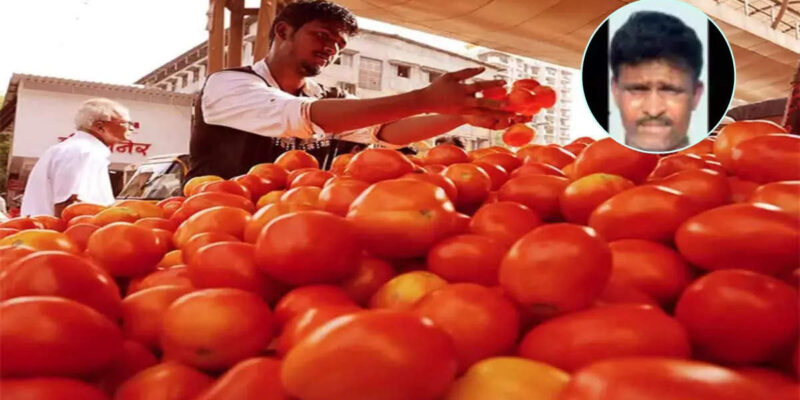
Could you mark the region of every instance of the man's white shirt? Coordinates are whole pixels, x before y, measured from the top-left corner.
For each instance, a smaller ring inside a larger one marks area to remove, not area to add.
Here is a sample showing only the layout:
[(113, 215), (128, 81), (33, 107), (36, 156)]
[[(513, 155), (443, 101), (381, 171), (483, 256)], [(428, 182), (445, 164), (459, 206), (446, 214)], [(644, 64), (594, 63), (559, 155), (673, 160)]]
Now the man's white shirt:
[(22, 216), (55, 215), (55, 204), (61, 203), (76, 194), (79, 201), (108, 206), (115, 202), (109, 176), (110, 149), (101, 141), (85, 131), (76, 131), (73, 135), (62, 142), (49, 148), (39, 159), (30, 173), (24, 193), (21, 210)]

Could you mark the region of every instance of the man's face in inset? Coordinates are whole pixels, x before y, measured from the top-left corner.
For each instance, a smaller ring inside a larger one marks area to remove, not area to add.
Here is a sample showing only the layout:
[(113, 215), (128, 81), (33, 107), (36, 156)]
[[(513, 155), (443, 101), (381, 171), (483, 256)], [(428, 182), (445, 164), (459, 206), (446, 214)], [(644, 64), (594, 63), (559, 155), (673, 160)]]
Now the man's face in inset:
[(618, 76), (612, 81), (612, 92), (616, 103), (620, 111), (625, 133), (625, 140), (627, 145), (647, 151), (669, 151), (688, 145), (688, 130), (692, 113), (702, 97), (703, 84), (695, 81), (689, 70), (664, 60), (654, 60), (636, 64), (628, 64), (620, 66)]

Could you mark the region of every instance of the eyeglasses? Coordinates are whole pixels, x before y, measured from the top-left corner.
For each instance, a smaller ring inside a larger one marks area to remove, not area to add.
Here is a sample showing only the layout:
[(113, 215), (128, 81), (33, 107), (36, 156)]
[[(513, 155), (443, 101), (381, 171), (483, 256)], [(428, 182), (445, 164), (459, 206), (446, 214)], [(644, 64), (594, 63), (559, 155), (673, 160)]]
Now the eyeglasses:
[(119, 124), (124, 127), (129, 131), (134, 131), (138, 130), (140, 125), (139, 122), (128, 121), (124, 120), (113, 120), (109, 122), (111, 122)]

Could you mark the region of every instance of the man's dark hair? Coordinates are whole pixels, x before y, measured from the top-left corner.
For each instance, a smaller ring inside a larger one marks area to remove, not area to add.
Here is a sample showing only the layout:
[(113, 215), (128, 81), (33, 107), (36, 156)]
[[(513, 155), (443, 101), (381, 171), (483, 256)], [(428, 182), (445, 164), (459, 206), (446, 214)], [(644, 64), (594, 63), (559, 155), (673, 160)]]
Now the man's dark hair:
[(307, 23), (314, 21), (318, 21), (336, 23), (342, 25), (348, 35), (355, 35), (359, 30), (357, 21), (354, 15), (347, 9), (337, 4), (324, 0), (299, 0), (288, 4), (280, 10), (273, 23), (270, 32), (270, 43), (274, 42), (275, 34), (275, 28), (279, 22), (286, 22), (296, 30), (300, 28)]
[(465, 148), (465, 144), (461, 138), (456, 136), (443, 136), (436, 139), (434, 145), (439, 146), (437, 145), (444, 144), (451, 144), (463, 149)]
[(679, 67), (691, 71), (694, 81), (698, 80), (703, 64), (703, 53), (702, 45), (695, 31), (678, 18), (665, 13), (649, 11), (641, 11), (633, 14), (615, 33), (611, 42), (609, 56), (614, 78), (618, 79), (620, 67), (624, 65), (636, 65), (647, 61), (664, 60)]

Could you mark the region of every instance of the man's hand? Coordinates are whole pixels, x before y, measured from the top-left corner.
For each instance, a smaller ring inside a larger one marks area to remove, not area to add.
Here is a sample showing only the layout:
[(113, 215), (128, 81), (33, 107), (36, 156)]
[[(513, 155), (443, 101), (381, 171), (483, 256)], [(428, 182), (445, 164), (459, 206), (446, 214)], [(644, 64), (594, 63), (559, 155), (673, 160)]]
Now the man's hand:
[(514, 124), (531, 122), (532, 116), (516, 115), (512, 115), (509, 117), (503, 113), (491, 112), (482, 112), (477, 114), (463, 116), (464, 122), (470, 125), (484, 128), (492, 130), (503, 130)]
[(506, 114), (511, 118), (513, 114), (504, 110), (507, 102), (490, 99), (477, 98), (475, 94), (489, 88), (505, 86), (505, 81), (501, 80), (481, 81), (469, 84), (462, 82), (483, 72), (485, 68), (470, 68), (445, 74), (420, 91), (422, 104), (431, 113), (465, 115), (478, 113), (488, 110), (492, 110)]

